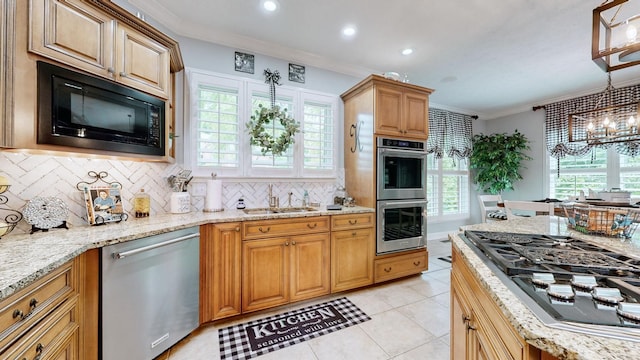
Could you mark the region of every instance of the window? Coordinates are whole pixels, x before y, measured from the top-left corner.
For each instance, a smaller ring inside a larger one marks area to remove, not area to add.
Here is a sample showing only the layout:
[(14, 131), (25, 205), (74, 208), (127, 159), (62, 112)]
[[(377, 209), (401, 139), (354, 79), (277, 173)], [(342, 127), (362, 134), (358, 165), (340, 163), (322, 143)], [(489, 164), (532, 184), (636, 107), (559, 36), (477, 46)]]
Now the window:
[(469, 216), (469, 175), (467, 159), (460, 160), (448, 157), (437, 159), (434, 154), (429, 154), (427, 158), (427, 198), (429, 202), (427, 208), (427, 213), (431, 220), (438, 219), (451, 219), (465, 217)]
[(560, 173), (558, 177), (558, 160), (550, 156), (550, 197), (560, 199), (574, 198), (579, 196), (581, 190), (588, 196), (588, 190), (599, 191), (612, 188), (620, 188), (626, 191), (631, 191), (633, 196), (640, 196), (640, 157), (633, 158), (625, 155), (618, 155), (613, 147), (609, 149), (595, 148), (591, 154), (583, 157), (568, 156), (559, 160)]
[[(187, 76), (190, 98), (188, 129), (185, 137), (189, 144), (185, 160), (190, 163), (196, 176), (208, 176), (212, 173), (229, 177), (280, 177), (331, 178), (336, 176), (337, 148), (337, 122), (338, 96), (278, 86), (276, 104), (291, 114), (300, 124), (300, 132), (295, 135), (295, 143), (283, 155), (262, 154), (260, 147), (250, 145), (246, 124), (249, 119), (261, 105), (271, 107), (268, 85), (257, 81), (195, 70), (187, 70)], [(277, 122), (270, 124), (269, 130), (275, 138), (283, 131), (282, 125)]]

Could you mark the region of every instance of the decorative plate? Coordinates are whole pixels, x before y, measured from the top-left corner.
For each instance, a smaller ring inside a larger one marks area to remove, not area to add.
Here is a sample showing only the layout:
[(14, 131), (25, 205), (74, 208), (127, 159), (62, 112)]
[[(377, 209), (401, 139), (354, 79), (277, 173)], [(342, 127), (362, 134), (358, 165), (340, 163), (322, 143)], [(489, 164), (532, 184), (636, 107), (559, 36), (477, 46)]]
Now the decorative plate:
[(66, 220), (68, 216), (68, 209), (66, 204), (61, 199), (54, 197), (35, 197), (26, 204), (23, 214), (26, 222), (40, 229), (48, 229), (57, 227), (63, 224)]

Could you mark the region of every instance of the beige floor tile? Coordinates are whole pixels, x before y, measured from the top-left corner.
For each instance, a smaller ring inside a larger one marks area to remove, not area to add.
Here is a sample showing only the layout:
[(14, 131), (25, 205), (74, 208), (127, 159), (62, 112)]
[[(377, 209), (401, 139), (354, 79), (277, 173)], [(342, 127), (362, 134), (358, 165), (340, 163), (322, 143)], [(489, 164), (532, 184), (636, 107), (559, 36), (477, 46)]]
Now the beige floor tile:
[(373, 289), (374, 294), (381, 300), (389, 304), (394, 308), (402, 306), (425, 299), (425, 296), (416, 291), (409, 285), (404, 285), (400, 283), (392, 283), (387, 286), (379, 287)]
[(450, 358), (449, 351), (449, 345), (445, 344), (445, 343), (438, 339), (434, 339), (416, 348), (404, 353), (397, 356), (392, 359), (397, 360), (447, 360)]
[(195, 331), (173, 347), (168, 352), (169, 356), (168, 359), (173, 360), (213, 359), (220, 359), (218, 334), (217, 327), (211, 326), (203, 326)]
[(310, 346), (308, 342), (309, 341), (291, 346), (268, 353), (260, 356), (255, 359), (262, 360), (281, 360), (285, 359), (306, 360), (318, 360)]
[(398, 308), (397, 310), (435, 336), (438, 337), (445, 335), (449, 333), (450, 320), (450, 316), (448, 312), (448, 308), (430, 299), (421, 301)]
[(368, 290), (357, 292), (347, 294), (347, 298), (354, 304), (360, 308), (365, 313), (370, 316), (386, 311), (390, 310), (394, 307), (386, 302), (374, 291)]
[(442, 282), (442, 281), (429, 278), (424, 274), (422, 283), (411, 286), (411, 288), (420, 294), (427, 298), (433, 297), (450, 291), (450, 282)]
[(395, 356), (408, 351), (435, 338), (434, 335), (428, 332), (411, 320), (396, 310), (391, 310), (386, 312), (372, 316), (372, 320), (363, 323), (358, 325), (390, 356)]
[(312, 350), (319, 360), (356, 359), (388, 359), (389, 357), (381, 347), (358, 326), (353, 326), (348, 328), (319, 337), (312, 339), (308, 342)]

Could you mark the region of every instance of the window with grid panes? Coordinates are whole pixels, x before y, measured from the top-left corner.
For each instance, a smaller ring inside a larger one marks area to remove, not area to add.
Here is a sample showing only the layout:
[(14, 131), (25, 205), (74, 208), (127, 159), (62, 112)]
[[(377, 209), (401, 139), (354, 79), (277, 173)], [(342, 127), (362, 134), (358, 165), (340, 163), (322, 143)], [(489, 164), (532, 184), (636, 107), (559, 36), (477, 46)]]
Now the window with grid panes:
[[(608, 163), (607, 149), (595, 149), (594, 153), (583, 157), (567, 156), (559, 160), (550, 156), (549, 164), (551, 168), (550, 173), (549, 190), (551, 198), (562, 199), (574, 198), (578, 196), (581, 190), (588, 196), (588, 189), (599, 191), (608, 187)], [(558, 177), (558, 163), (560, 167), (560, 172)]]
[(452, 218), (468, 216), (469, 212), (469, 174), (467, 160), (463, 159), (461, 160), (447, 157), (437, 160), (433, 154), (429, 154), (427, 158), (427, 198), (428, 202), (427, 211), (428, 216), (439, 218)]
[[(190, 160), (195, 176), (208, 176), (213, 172), (223, 176), (244, 176), (305, 177), (309, 178), (318, 177), (332, 178), (336, 176), (337, 139), (336, 135), (338, 100), (338, 96), (290, 88), (283, 86), (278, 87), (276, 103), (282, 108), (286, 108), (301, 125), (301, 131), (296, 135), (294, 144), (282, 156), (262, 155), (259, 147), (250, 145), (246, 123), (258, 108), (258, 104), (271, 107), (268, 86), (261, 82), (227, 75), (221, 75), (193, 70), (188, 70), (188, 77), (190, 93), (190, 134), (186, 135), (185, 158)], [(272, 136), (277, 137), (283, 130), (282, 124), (277, 122), (271, 125)]]
[(625, 155), (620, 155), (620, 188), (626, 191), (630, 191), (632, 196), (639, 197), (640, 195), (640, 157), (632, 157)]

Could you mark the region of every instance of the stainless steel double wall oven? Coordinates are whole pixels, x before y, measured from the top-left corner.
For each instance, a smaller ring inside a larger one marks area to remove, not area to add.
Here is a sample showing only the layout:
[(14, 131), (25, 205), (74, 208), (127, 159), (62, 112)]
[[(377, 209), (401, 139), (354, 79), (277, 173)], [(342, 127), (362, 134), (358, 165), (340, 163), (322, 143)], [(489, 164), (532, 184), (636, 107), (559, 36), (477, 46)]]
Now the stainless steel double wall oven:
[(380, 254), (418, 248), (426, 246), (426, 171), (427, 155), (424, 141), (385, 138), (379, 137), (377, 141), (377, 173), (376, 177), (377, 219), (377, 240), (376, 253)]

